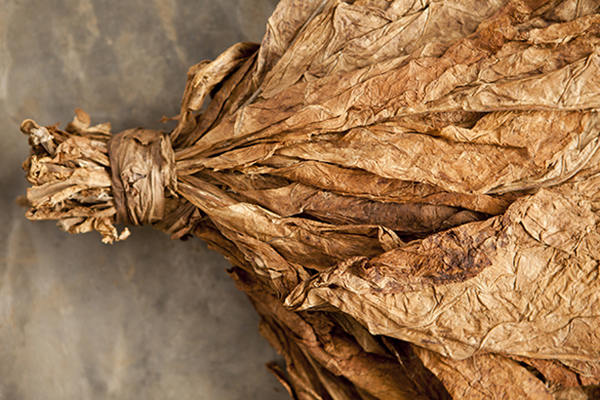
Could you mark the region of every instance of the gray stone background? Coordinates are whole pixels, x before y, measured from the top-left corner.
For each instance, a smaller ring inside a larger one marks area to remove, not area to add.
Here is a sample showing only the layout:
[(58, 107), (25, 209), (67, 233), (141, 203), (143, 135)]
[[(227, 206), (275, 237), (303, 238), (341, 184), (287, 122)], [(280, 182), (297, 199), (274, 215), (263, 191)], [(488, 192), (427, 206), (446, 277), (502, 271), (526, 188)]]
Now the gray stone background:
[(14, 400), (27, 399), (285, 399), (289, 397), (263, 364), (280, 358), (258, 334), (258, 319), (244, 295), (238, 292), (224, 270), (229, 263), (198, 240), (178, 242), (148, 228), (137, 228), (127, 241), (110, 246), (101, 243), (99, 234), (71, 236), (58, 230), (52, 222), (27, 222), (13, 198), (24, 193), (27, 185), (20, 165), (28, 154), (26, 139), (17, 129), (22, 119), (31, 118), (44, 125), (70, 121), (77, 106), (90, 113), (93, 123), (112, 122), (114, 132), (131, 127), (165, 128), (159, 121), (160, 117), (177, 115), (188, 67), (204, 59), (211, 59), (237, 41), (260, 41), (277, 0), (0, 0), (0, 189), (0, 399)]

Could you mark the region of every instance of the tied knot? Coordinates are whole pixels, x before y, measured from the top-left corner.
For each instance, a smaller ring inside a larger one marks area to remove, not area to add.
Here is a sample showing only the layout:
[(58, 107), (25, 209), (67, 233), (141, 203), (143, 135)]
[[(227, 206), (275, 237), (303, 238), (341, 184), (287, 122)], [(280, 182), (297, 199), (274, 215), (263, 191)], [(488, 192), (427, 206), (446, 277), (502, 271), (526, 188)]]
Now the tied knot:
[(114, 136), (109, 142), (108, 148), (111, 168), (111, 176), (114, 200), (117, 213), (117, 222), (139, 225), (151, 224), (162, 219), (165, 213), (166, 191), (175, 197), (176, 185), (175, 159), (169, 136), (161, 131), (137, 128), (124, 131)]

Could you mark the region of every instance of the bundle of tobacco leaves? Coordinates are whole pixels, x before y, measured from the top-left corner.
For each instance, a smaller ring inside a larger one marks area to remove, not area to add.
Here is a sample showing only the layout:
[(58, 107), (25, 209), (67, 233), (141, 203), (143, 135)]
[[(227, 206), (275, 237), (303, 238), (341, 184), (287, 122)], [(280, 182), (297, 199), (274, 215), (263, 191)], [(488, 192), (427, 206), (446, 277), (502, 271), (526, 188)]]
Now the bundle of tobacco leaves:
[(128, 231), (117, 232), (115, 223), (149, 224), (178, 238), (195, 234), (231, 260), (230, 275), (250, 299), (262, 319), (260, 331), (285, 358), (288, 372), (271, 368), (295, 399), (580, 399), (597, 397), (600, 380), (600, 138), (600, 4), (595, 0), (355, 0), (282, 0), (270, 20), (262, 44), (241, 43), (190, 69), (177, 126), (171, 133), (134, 129), (112, 136), (109, 124), (91, 126), (89, 116), (80, 110), (65, 130), (25, 120), (21, 130), (30, 136), (32, 154), (24, 165), (33, 186), (28, 190), (30, 220), (53, 219), (70, 233), (98, 230), (106, 243), (126, 238)]

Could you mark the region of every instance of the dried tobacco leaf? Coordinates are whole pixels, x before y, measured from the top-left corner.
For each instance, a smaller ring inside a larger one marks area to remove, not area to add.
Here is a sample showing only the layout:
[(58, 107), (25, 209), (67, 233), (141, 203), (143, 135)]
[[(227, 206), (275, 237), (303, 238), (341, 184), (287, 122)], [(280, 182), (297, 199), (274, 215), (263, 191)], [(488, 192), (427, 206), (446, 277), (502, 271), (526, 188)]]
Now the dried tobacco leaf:
[[(455, 0), (431, 1), (333, 0), (311, 1), (282, 0), (271, 18), (262, 44), (238, 43), (213, 61), (204, 61), (190, 69), (176, 129), (169, 133), (135, 129), (111, 136), (109, 124), (90, 127), (90, 117), (80, 110), (64, 131), (25, 120), (20, 130), (29, 135), (33, 152), (24, 165), (32, 186), (28, 191), (29, 219), (53, 219), (70, 233), (98, 230), (106, 243), (124, 239), (130, 232), (117, 233), (116, 222), (149, 224), (178, 238), (196, 234), (232, 262), (231, 276), (261, 315), (261, 332), (286, 359), (287, 373), (270, 367), (295, 399), (398, 399), (595, 398), (600, 380), (600, 287), (598, 282), (600, 202), (600, 80), (600, 4), (593, 0)], [(204, 112), (200, 109), (207, 95), (212, 98)]]

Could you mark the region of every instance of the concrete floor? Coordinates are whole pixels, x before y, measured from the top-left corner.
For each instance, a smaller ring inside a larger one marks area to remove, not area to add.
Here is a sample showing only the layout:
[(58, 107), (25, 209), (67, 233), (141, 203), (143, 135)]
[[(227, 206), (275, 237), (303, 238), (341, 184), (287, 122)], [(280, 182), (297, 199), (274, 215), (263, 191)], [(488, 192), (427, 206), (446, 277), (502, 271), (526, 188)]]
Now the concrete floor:
[(237, 291), (224, 270), (229, 263), (198, 240), (178, 242), (148, 228), (132, 229), (132, 238), (112, 246), (101, 244), (99, 234), (71, 236), (58, 230), (53, 223), (35, 223), (27, 221), (13, 199), (27, 189), (20, 165), (28, 153), (26, 138), (18, 130), (21, 119), (32, 118), (42, 125), (70, 121), (77, 106), (90, 113), (93, 123), (112, 121), (114, 133), (129, 127), (161, 128), (159, 117), (177, 115), (188, 67), (204, 59), (212, 58), (237, 41), (260, 41), (275, 0), (0, 0), (0, 247), (0, 399), (12, 400), (77, 399), (285, 399), (289, 396), (263, 365), (279, 357), (258, 333), (258, 319), (244, 295)]

